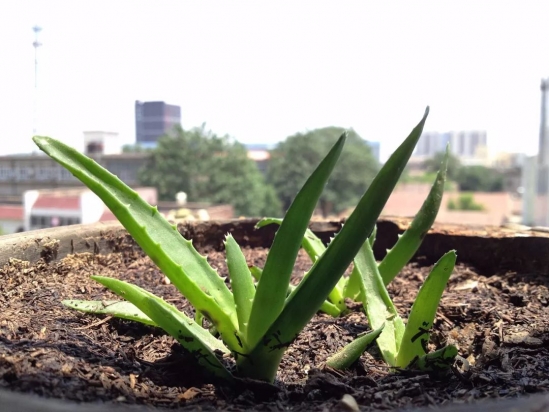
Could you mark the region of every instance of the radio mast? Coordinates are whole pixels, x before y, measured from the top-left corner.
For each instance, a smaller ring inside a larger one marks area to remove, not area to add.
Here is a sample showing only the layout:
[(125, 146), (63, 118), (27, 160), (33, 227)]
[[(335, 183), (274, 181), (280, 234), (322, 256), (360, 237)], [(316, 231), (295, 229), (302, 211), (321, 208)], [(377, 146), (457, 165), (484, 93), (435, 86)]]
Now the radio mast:
[(34, 61), (35, 69), (34, 78), (35, 76), (34, 83), (34, 94), (33, 117), (33, 135), (37, 135), (38, 111), (38, 48), (43, 45), (39, 41), (39, 34), (42, 28), (36, 25), (32, 28), (35, 34), (35, 41), (33, 42), (34, 52)]

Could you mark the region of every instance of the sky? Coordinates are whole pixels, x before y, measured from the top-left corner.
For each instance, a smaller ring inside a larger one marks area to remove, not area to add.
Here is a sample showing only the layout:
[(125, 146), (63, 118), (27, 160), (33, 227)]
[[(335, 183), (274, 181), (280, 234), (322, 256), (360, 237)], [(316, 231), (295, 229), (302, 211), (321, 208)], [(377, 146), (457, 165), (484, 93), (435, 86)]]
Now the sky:
[(431, 108), (425, 131), (487, 130), (489, 151), (513, 151), (532, 155), (537, 153), (540, 116), (540, 80), (549, 76), (549, 2), (539, 1), (297, 1), (229, 1), (138, 0), (95, 1), (11, 0), (0, 2), (0, 154), (35, 151), (32, 142), (35, 90), (33, 25), (41, 25), (37, 86), (37, 131), (83, 149), (83, 130), (117, 131), (125, 144), (135, 141), (134, 101), (160, 100), (181, 106), (183, 128), (205, 125), (218, 135), (229, 134), (242, 143), (276, 143), (293, 134), (331, 125), (355, 129), (364, 139), (381, 142), (381, 159), (386, 159), (421, 118), (427, 104)]

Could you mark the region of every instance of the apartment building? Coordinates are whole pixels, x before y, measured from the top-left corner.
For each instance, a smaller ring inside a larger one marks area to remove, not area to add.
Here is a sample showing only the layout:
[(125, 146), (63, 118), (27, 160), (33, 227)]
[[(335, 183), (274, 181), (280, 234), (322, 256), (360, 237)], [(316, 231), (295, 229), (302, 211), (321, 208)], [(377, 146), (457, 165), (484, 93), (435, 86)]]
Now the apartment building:
[(437, 153), (445, 151), (447, 145), (450, 144), (450, 150), (452, 154), (459, 158), (462, 164), (467, 165), (488, 165), (490, 161), (487, 148), (487, 135), (485, 131), (452, 131), (450, 132), (424, 132), (420, 138), (412, 157), (412, 162), (420, 162), (434, 156)]
[[(25, 191), (36, 189), (47, 189), (84, 187), (71, 173), (46, 155), (40, 154), (26, 154), (19, 155), (0, 156), (0, 196), (21, 196)], [(138, 185), (138, 171), (145, 163), (147, 155), (143, 153), (131, 153), (106, 155), (96, 153), (88, 155), (116, 175), (127, 184), (133, 187)]]
[(171, 105), (161, 101), (144, 102), (136, 101), (135, 104), (136, 143), (144, 147), (154, 147), (160, 137), (170, 132), (177, 126), (181, 126), (181, 110), (179, 106)]
[[(92, 223), (103, 221), (116, 220), (115, 216), (104, 204), (100, 198), (87, 188), (65, 188), (63, 189), (52, 189), (28, 190), (23, 195), (23, 227), (25, 231), (60, 226), (84, 223)], [(155, 188), (144, 187), (135, 189), (138, 194), (150, 204), (157, 204), (157, 192)]]

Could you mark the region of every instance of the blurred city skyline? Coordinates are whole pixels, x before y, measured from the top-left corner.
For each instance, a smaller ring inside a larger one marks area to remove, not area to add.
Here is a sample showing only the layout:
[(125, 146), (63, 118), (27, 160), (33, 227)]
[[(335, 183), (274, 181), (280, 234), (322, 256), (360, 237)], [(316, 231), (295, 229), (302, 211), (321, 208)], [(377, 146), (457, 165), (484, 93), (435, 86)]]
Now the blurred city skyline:
[(35, 150), (31, 141), (33, 124), (34, 72), (33, 25), (41, 25), (38, 71), (38, 133), (53, 136), (81, 149), (85, 129), (118, 132), (125, 144), (135, 142), (135, 100), (161, 100), (180, 106), (183, 128), (205, 125), (216, 134), (229, 134), (243, 143), (275, 143), (297, 132), (333, 125), (354, 128), (364, 139), (381, 142), (381, 160), (385, 160), (421, 117), (427, 104), (432, 108), (425, 131), (486, 130), (490, 150), (537, 154), (540, 122), (540, 80), (549, 76), (549, 52), (545, 52), (549, 31), (546, 18), (549, 5), (543, 2), (503, 3), (494, 1), (432, 2), (279, 2), (275, 3), (158, 1), (49, 1), (27, 0), (9, 3), (0, 14), (0, 132), (2, 144), (0, 154), (20, 153)]

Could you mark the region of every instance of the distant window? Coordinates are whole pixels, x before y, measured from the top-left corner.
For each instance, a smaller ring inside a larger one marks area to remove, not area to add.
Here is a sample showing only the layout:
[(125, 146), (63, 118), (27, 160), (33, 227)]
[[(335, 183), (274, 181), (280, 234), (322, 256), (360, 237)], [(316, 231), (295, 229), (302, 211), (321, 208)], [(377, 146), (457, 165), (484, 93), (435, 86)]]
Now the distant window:
[(34, 170), (30, 168), (26, 167), (21, 167), (17, 169), (17, 175), (16, 180), (30, 180), (34, 174)]
[(32, 229), (49, 228), (49, 227), (62, 226), (72, 225), (81, 223), (81, 219), (78, 217), (68, 217), (50, 216), (30, 215), (30, 225)]
[(101, 142), (91, 142), (87, 144), (86, 151), (87, 154), (102, 154), (104, 151), (103, 143)]
[(165, 128), (165, 123), (162, 121), (144, 121), (143, 126), (144, 130), (149, 131), (161, 131), (163, 132)]

